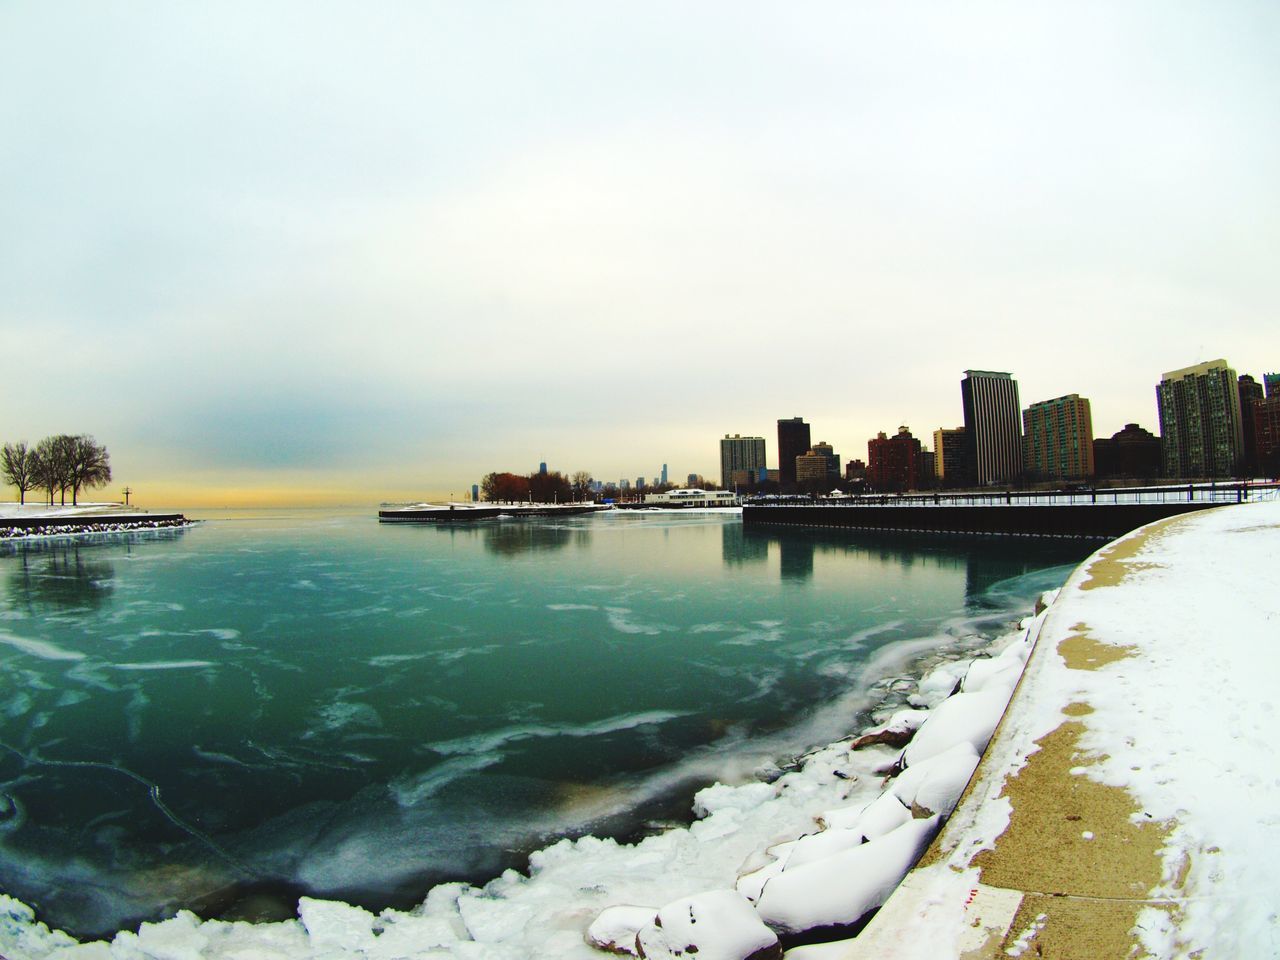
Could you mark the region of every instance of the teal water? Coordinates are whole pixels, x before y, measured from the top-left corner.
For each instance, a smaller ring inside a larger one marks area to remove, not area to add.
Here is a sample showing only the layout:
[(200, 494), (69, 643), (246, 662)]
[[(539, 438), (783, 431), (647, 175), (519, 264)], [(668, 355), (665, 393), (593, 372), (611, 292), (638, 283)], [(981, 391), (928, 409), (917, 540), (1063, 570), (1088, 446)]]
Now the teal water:
[(894, 695), (882, 655), (902, 647), (920, 655), (1003, 629), (1090, 551), (1086, 545), (1024, 541), (896, 541), (804, 531), (752, 532), (735, 517), (640, 515), (488, 522), (454, 527), (377, 525), (366, 512), (330, 515), (301, 511), (225, 514), (185, 530), (8, 545), (0, 556), (0, 889), (32, 904), (45, 922), (81, 934), (101, 934), (184, 907), (229, 917), (289, 913), (298, 893), (337, 897), (372, 907), (417, 903), (432, 882), (489, 876), (556, 836), (586, 832), (628, 834), (687, 805), (694, 788), (719, 777), (738, 778), (852, 731), (877, 699)]

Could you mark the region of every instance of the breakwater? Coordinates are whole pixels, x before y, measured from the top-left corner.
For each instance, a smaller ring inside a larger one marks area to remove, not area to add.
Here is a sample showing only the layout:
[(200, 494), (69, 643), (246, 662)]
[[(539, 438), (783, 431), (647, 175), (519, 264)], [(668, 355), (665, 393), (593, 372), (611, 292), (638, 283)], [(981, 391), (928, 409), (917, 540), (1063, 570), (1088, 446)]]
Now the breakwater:
[(1111, 539), (1156, 520), (1254, 498), (1265, 488), (1240, 485), (1092, 491), (1056, 494), (1016, 493), (838, 498), (810, 501), (789, 500), (749, 504), (743, 507), (743, 523), (749, 525), (766, 524), (910, 533), (946, 533), (975, 535), (1062, 537)]
[(88, 514), (84, 515), (33, 518), (0, 518), (0, 539), (71, 534), (119, 532), (184, 526), (191, 522), (182, 514)]
[(523, 517), (570, 516), (597, 512), (607, 508), (593, 503), (585, 504), (517, 504), (477, 505), (463, 504), (399, 506), (378, 510), (378, 521), (390, 523), (415, 523), (464, 522), (496, 518), (502, 516)]

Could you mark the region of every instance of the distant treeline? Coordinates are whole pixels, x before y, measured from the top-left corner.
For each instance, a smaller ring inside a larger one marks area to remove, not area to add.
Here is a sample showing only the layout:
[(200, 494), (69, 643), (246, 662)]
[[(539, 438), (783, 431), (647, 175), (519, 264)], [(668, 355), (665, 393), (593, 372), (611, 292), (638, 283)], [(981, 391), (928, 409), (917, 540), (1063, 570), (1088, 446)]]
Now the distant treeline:
[(77, 504), (80, 491), (102, 486), (110, 482), (112, 476), (107, 449), (89, 435), (61, 435), (44, 438), (32, 448), (24, 441), (4, 444), (0, 451), (0, 470), (5, 484), (16, 488), (19, 492), (19, 501), (24, 505), (27, 491), (42, 490), (47, 493), (47, 503), (53, 505), (56, 493), (61, 497), (60, 502), (65, 505), (67, 491), (71, 492), (73, 505)]

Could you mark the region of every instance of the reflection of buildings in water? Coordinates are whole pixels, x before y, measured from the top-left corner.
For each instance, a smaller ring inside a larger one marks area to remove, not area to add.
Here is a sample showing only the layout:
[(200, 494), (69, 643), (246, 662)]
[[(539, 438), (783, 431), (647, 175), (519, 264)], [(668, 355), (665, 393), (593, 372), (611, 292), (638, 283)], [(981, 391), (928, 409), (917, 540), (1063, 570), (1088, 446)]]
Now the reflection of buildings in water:
[(725, 523), (722, 527), (722, 560), (725, 566), (734, 566), (768, 561), (769, 539), (754, 529), (749, 529), (740, 523)]
[(780, 554), (780, 576), (783, 581), (803, 582), (811, 579), (813, 575), (816, 547), (813, 541), (804, 537), (784, 537), (779, 540)]
[(500, 556), (512, 556), (530, 552), (553, 551), (562, 549), (572, 544), (583, 547), (590, 541), (590, 532), (583, 528), (572, 528), (541, 523), (537, 521), (519, 520), (513, 521), (480, 522), (485, 550)]
[(18, 549), (7, 577), (8, 596), (12, 602), (24, 606), (31, 612), (99, 607), (109, 599), (113, 591), (114, 565), (98, 546), (64, 542), (24, 545), (31, 549)]
[(890, 534), (812, 529), (793, 530), (774, 528), (748, 527), (744, 538), (766, 549), (769, 543), (777, 542), (781, 556), (780, 573), (784, 580), (802, 581), (813, 577), (814, 554), (830, 552), (870, 558), (886, 564), (895, 563), (905, 570), (917, 567), (957, 571), (964, 569), (966, 600), (973, 602), (998, 583), (1046, 567), (1080, 563), (1097, 546), (1086, 541), (990, 537), (982, 538), (921, 534)]

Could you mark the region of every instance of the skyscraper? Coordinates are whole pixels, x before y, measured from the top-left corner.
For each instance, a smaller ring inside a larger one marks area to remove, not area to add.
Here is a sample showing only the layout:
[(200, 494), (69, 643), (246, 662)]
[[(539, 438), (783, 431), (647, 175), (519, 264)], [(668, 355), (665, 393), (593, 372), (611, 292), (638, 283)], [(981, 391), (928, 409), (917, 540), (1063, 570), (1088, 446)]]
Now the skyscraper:
[(1253, 476), (1257, 472), (1258, 466), (1255, 436), (1254, 408), (1255, 402), (1260, 403), (1264, 400), (1264, 388), (1250, 374), (1239, 375), (1237, 382), (1241, 412), (1241, 431), (1242, 439), (1240, 472), (1245, 476)]
[(959, 487), (971, 482), (968, 464), (968, 449), (965, 428), (961, 426), (954, 429), (939, 428), (933, 432), (935, 459), (935, 473), (940, 485), (947, 487)]
[(1110, 438), (1094, 438), (1095, 476), (1099, 478), (1121, 477), (1143, 479), (1150, 479), (1162, 475), (1161, 439), (1136, 424), (1130, 423)]
[(781, 419), (777, 421), (778, 433), (779, 483), (785, 492), (795, 489), (797, 479), (796, 472), (796, 457), (803, 455), (811, 448), (810, 426), (798, 416), (788, 419)]
[(1236, 473), (1241, 459), (1242, 433), (1239, 386), (1235, 372), (1222, 358), (1164, 374), (1156, 389), (1163, 446), (1164, 475), (1173, 478), (1230, 477)]
[(797, 484), (807, 489), (826, 487), (840, 479), (839, 458), (830, 444), (821, 441), (794, 460)]
[(1042, 478), (1079, 479), (1095, 475), (1090, 401), (1074, 394), (1055, 399), (1034, 403), (1023, 412), (1023, 449), (1024, 469)]
[(743, 437), (736, 434), (731, 436), (727, 434), (720, 442), (721, 470), (721, 486), (725, 489), (732, 489), (734, 485), (734, 473), (738, 471), (749, 471), (752, 476), (757, 476), (760, 469), (766, 465), (765, 456), (765, 439), (760, 437)]
[(1280, 373), (1264, 373), (1263, 379), (1265, 390), (1265, 399), (1271, 399), (1280, 398)]
[(979, 485), (1007, 482), (1017, 478), (1022, 473), (1022, 439), (1020, 423), (1020, 407), (1017, 383), (1009, 373), (972, 370), (967, 370), (961, 384), (965, 431), (968, 459), (968, 479)]
[(665, 486), (668, 482), (668, 465), (664, 463), (661, 470), (661, 484)]

